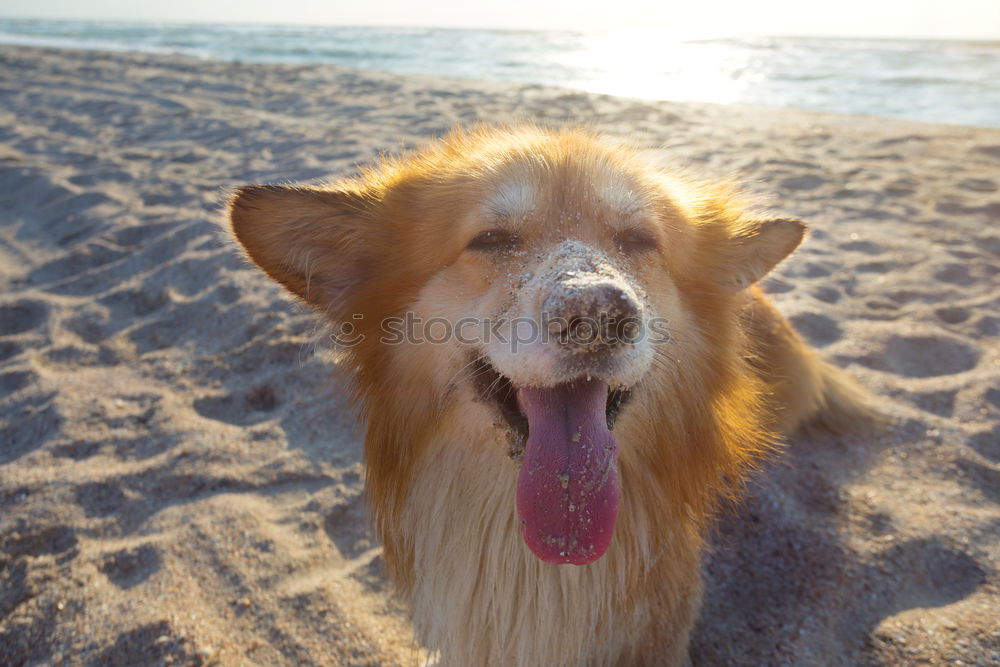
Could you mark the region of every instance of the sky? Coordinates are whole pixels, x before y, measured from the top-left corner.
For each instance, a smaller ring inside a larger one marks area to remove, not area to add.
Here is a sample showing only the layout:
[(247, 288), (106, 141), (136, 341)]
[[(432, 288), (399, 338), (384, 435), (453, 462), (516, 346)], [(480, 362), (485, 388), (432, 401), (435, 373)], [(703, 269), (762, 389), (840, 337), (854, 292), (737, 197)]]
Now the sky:
[(158, 3), (117, 0), (0, 0), (0, 17), (16, 17), (195, 22), (512, 28), (517, 29), (655, 29), (679, 36), (788, 35), (817, 36), (946, 38), (1000, 40), (1000, 0), (701, 0), (426, 0), (422, 2), (411, 0), (174, 0)]

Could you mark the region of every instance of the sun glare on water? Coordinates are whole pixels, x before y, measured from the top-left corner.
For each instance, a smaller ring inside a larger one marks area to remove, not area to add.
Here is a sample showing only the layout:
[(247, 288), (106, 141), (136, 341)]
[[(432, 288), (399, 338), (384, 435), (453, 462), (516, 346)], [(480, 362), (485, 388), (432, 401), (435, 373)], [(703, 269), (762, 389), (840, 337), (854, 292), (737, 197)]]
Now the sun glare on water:
[(747, 52), (720, 41), (706, 40), (688, 41), (671, 34), (653, 30), (628, 30), (588, 34), (582, 41), (580, 49), (562, 56), (561, 63), (581, 73), (580, 78), (566, 84), (572, 87), (612, 95), (650, 99), (693, 100), (720, 103), (732, 103), (742, 99), (745, 90), (759, 75)]

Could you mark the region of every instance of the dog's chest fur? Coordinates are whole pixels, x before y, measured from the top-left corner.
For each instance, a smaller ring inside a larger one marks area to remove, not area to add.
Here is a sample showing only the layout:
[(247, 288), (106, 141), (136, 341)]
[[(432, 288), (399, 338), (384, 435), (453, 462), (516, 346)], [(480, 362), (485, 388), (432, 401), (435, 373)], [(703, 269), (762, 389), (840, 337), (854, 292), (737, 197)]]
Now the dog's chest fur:
[[(619, 519), (615, 541), (606, 555), (588, 566), (554, 565), (542, 562), (528, 550), (520, 533), (515, 507), (517, 464), (508, 458), (492, 427), (478, 427), (467, 420), (451, 432), (442, 432), (427, 448), (417, 468), (402, 520), (403, 538), (413, 544), (413, 587), (409, 594), (414, 624), (422, 644), (430, 648), (444, 647), (440, 665), (607, 665), (646, 664), (651, 660), (673, 665), (686, 645), (686, 626), (700, 599), (697, 540), (672, 531), (669, 525), (656, 521), (656, 510), (632, 503)], [(661, 590), (653, 596), (642, 583), (653, 577), (649, 587)], [(647, 653), (655, 645), (656, 656)]]

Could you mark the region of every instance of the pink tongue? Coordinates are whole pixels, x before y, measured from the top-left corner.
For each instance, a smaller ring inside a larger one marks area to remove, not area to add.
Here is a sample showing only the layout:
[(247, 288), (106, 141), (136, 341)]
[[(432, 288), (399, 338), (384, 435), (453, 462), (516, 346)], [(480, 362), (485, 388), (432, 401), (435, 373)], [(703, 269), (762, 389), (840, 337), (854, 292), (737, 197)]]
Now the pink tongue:
[(606, 426), (607, 384), (596, 380), (579, 380), (571, 383), (549, 388), (522, 388), (519, 392), (521, 406), (529, 421), (529, 433), (518, 481), (517, 508), (525, 541), (534, 554), (545, 562), (583, 565), (595, 561), (603, 555), (611, 542), (618, 509), (619, 493), (616, 458), (617, 443)]

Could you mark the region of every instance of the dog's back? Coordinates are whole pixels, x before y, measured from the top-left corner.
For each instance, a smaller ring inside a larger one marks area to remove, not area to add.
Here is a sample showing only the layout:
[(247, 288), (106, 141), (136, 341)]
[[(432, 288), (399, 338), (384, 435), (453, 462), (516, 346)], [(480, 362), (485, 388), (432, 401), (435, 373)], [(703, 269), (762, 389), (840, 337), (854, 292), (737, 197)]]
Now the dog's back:
[(780, 435), (789, 436), (803, 428), (817, 427), (837, 433), (847, 432), (865, 424), (876, 423), (880, 416), (869, 395), (846, 372), (824, 360), (815, 350), (807, 345), (787, 320), (776, 309), (759, 287), (753, 287), (749, 302), (743, 314), (743, 324), (749, 338), (753, 365), (767, 385), (772, 405), (773, 429)]

